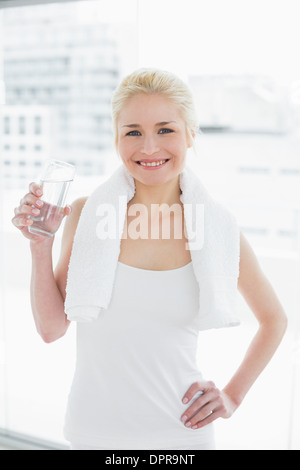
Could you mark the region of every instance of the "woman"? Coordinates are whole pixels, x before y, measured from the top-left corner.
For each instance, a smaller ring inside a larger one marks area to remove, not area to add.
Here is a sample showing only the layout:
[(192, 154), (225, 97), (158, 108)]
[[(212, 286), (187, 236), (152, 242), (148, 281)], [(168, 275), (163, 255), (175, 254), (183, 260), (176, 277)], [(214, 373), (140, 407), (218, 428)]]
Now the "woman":
[[(192, 97), (186, 85), (174, 75), (162, 71), (143, 69), (135, 72), (122, 81), (113, 98), (113, 117), (116, 147), (125, 168), (134, 180), (135, 192), (128, 204), (114, 287), (107, 313), (91, 323), (78, 325), (77, 364), (68, 406), (65, 433), (73, 449), (191, 449), (206, 450), (215, 448), (212, 422), (219, 418), (229, 418), (240, 405), (252, 385), (273, 356), (284, 334), (287, 324), (286, 316), (272, 288), (262, 272), (254, 254), (244, 236), (240, 234), (240, 253), (238, 287), (259, 323), (259, 328), (239, 368), (223, 390), (219, 390), (212, 382), (204, 380), (195, 364), (195, 351), (197, 334), (198, 286), (194, 276), (192, 259), (184, 226), (184, 210), (163, 216), (158, 209), (163, 204), (183, 208), (181, 197), (180, 176), (185, 167), (187, 149), (193, 145), (197, 125)], [(66, 334), (70, 322), (64, 313), (68, 270), (75, 234), (86, 198), (81, 198), (65, 209), (66, 221), (62, 241), (60, 259), (54, 271), (52, 265), (52, 239), (30, 234), (27, 229), (33, 222), (28, 216), (38, 214), (42, 203), (42, 190), (37, 184), (31, 183), (30, 192), (23, 197), (12, 221), (30, 241), (32, 260), (31, 300), (37, 330), (46, 343), (54, 341)], [(145, 227), (144, 236), (136, 236), (137, 213), (131, 210), (136, 205), (146, 209), (139, 213), (139, 224)], [(163, 237), (161, 231), (165, 223), (170, 226), (169, 237)]]

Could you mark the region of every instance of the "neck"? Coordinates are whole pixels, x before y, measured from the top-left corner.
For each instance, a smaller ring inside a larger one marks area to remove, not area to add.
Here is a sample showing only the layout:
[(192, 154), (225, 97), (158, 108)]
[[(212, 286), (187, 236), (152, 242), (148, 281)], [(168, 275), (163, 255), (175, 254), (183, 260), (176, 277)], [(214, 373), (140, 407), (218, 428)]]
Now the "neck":
[(132, 198), (132, 203), (137, 203), (142, 204), (150, 208), (152, 204), (166, 204), (171, 205), (175, 203), (180, 203), (180, 197), (181, 193), (179, 181), (179, 175), (175, 178), (161, 185), (150, 186), (144, 184), (139, 181), (135, 180), (136, 191), (133, 200)]

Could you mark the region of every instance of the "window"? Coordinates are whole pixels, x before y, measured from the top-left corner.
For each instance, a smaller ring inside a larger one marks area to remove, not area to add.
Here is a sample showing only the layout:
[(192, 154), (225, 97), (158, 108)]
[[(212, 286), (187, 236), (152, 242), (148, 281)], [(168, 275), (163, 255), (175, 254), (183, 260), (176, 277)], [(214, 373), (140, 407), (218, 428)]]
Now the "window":
[(10, 119), (9, 117), (5, 117), (4, 120), (4, 134), (10, 134)]
[[(55, 344), (45, 345), (37, 334), (32, 317), (29, 290), (31, 265), (28, 242), (14, 228), (10, 221), (15, 206), (28, 189), (28, 184), (38, 178), (42, 166), (47, 157), (73, 162), (77, 169), (76, 182), (70, 190), (70, 201), (90, 191), (106, 175), (108, 158), (118, 160), (112, 149), (112, 130), (110, 114), (110, 96), (119, 79), (126, 71), (127, 64), (137, 67), (137, 0), (128, 0), (125, 7), (123, 0), (100, 1), (88, 0), (25, 6), (0, 10), (0, 73), (5, 82), (6, 102), (3, 115), (0, 109), (1, 163), (0, 180), (0, 406), (0, 428), (7, 433), (18, 434), (48, 441), (56, 446), (66, 445), (62, 432), (67, 397), (73, 373), (75, 353), (75, 328), (71, 328), (67, 336)], [(55, 239), (54, 260), (56, 264), (60, 247), (61, 228)], [(125, 37), (127, 52), (122, 46)]]
[(19, 119), (19, 134), (25, 134), (26, 132), (26, 118), (24, 116), (20, 116)]
[(37, 135), (41, 134), (41, 117), (37, 116), (38, 117), (34, 117), (34, 133)]

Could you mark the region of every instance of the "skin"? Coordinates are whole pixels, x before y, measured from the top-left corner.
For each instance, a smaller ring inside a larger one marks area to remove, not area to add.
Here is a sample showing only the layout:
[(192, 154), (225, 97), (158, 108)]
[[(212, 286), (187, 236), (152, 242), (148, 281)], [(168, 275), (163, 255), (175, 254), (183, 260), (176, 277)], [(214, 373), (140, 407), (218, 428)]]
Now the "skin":
[[(157, 95), (137, 95), (128, 102), (120, 114), (118, 124), (118, 149), (124, 165), (134, 178), (136, 185), (136, 193), (128, 205), (127, 226), (129, 227), (134, 218), (130, 213), (131, 208), (136, 204), (142, 204), (150, 215), (154, 204), (160, 204), (165, 203), (169, 205), (176, 204), (182, 208), (181, 213), (176, 215), (169, 221), (171, 234), (170, 239), (152, 239), (150, 233), (146, 240), (141, 239), (133, 240), (128, 232), (126, 239), (121, 241), (121, 250), (119, 260), (124, 263), (144, 269), (165, 270), (177, 268), (186, 264), (191, 260), (189, 251), (185, 249), (186, 239), (183, 232), (180, 240), (174, 237), (175, 226), (184, 227), (182, 204), (180, 198), (179, 176), (185, 165), (187, 150), (192, 144), (180, 113), (174, 105), (164, 97)], [(143, 160), (150, 161), (168, 159), (168, 162), (160, 168), (150, 171), (136, 162)], [(155, 221), (156, 212), (153, 217), (148, 219), (149, 233)], [(165, 221), (161, 216), (160, 225)], [(139, 124), (138, 126), (128, 127), (133, 124)], [(141, 214), (141, 223), (145, 222)], [(162, 121), (169, 124), (161, 125)]]
[[(130, 213), (130, 208), (136, 203), (144, 204), (149, 209), (153, 203), (180, 204), (179, 176), (185, 164), (186, 152), (192, 143), (179, 111), (168, 99), (159, 95), (136, 95), (128, 101), (120, 114), (118, 124), (118, 149), (124, 165), (135, 179), (136, 191), (134, 198), (128, 204), (127, 225), (136, 217)], [(195, 429), (200, 428), (219, 418), (229, 418), (241, 404), (248, 391), (269, 362), (279, 345), (287, 327), (287, 317), (272, 287), (262, 271), (251, 247), (241, 232), (240, 237), (240, 273), (238, 283), (238, 288), (260, 325), (239, 368), (223, 390), (219, 390), (213, 382), (194, 382), (181, 399), (187, 406), (181, 418), (185, 426)], [(27, 219), (28, 214), (33, 213), (32, 205), (39, 211), (38, 205), (42, 195), (37, 192), (41, 189), (36, 183), (31, 183), (27, 194), (23, 197), (15, 211), (12, 222), (30, 242), (32, 261), (31, 296), (32, 308), (37, 330), (46, 343), (55, 341), (66, 333), (69, 324), (64, 311), (64, 305), (67, 274), (73, 241), (81, 211), (87, 198), (80, 198), (73, 202), (72, 206), (65, 208), (66, 221), (63, 234), (60, 258), (54, 270), (52, 264), (52, 250), (53, 240), (30, 234), (27, 227), (33, 222)], [(134, 240), (129, 237), (122, 239), (119, 260), (126, 264), (144, 269), (165, 270), (177, 268), (190, 262), (190, 254), (185, 245), (186, 240), (183, 232), (181, 240), (175, 239), (172, 232), (169, 240), (147, 238)], [(158, 159), (163, 160), (168, 159), (167, 163), (158, 169), (147, 170), (136, 162), (142, 160), (149, 161)], [(199, 390), (203, 393), (190, 405), (191, 400)], [(173, 222), (182, 222), (179, 216), (174, 216)], [(158, 224), (162, 223), (164, 217), (160, 217)], [(153, 220), (149, 219), (150, 228)], [(44, 298), (50, 299), (45, 303)]]

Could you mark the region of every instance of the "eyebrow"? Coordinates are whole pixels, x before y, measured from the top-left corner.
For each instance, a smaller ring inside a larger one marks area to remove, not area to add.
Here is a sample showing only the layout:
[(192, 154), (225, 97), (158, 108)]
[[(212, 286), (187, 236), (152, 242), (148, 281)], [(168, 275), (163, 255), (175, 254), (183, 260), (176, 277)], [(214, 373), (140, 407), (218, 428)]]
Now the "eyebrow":
[[(164, 126), (169, 124), (172, 123), (176, 123), (176, 121), (163, 121), (155, 124), (156, 127), (160, 126)], [(125, 124), (127, 125), (123, 125), (122, 128), (124, 127), (133, 128), (138, 128), (142, 127), (138, 124)]]

